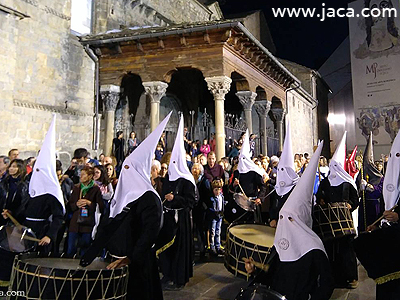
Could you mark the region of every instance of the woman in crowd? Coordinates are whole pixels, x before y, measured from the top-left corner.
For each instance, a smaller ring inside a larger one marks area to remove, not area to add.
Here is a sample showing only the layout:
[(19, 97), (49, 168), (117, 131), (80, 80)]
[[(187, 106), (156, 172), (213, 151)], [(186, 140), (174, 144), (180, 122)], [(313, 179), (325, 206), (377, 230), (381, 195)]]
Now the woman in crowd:
[(69, 232), (68, 249), (67, 253), (70, 257), (75, 254), (77, 250), (77, 241), (80, 248), (80, 255), (82, 256), (91, 244), (91, 237), (93, 228), (95, 224), (95, 216), (96, 205), (98, 205), (101, 213), (103, 213), (104, 205), (100, 188), (95, 184), (93, 179), (94, 171), (92, 167), (85, 166), (81, 171), (80, 180), (80, 184), (75, 186), (69, 201), (70, 208), (73, 213), (69, 228)]
[(104, 204), (108, 209), (108, 204), (112, 197), (114, 193), (114, 190), (112, 184), (109, 179), (106, 171), (104, 167), (104, 166), (99, 165), (94, 167), (94, 172), (93, 179), (96, 184), (100, 189), (102, 196)]
[(122, 131), (118, 131), (116, 135), (116, 138), (113, 139), (113, 153), (115, 157), (117, 162), (116, 167), (116, 171), (118, 175), (120, 171), (122, 163), (125, 157), (124, 153), (125, 141), (123, 137), (123, 133)]
[(128, 155), (134, 151), (140, 143), (136, 135), (135, 131), (132, 131), (128, 140)]
[[(21, 221), (23, 218), (23, 209), (20, 209), (25, 206), (29, 199), (28, 188), (28, 183), (24, 180), (26, 172), (26, 167), (23, 160), (19, 159), (13, 159), (7, 169), (7, 174), (0, 184), (0, 206), (2, 213), (2, 217), (0, 217), (0, 225), (5, 225), (7, 217), (6, 211)], [(0, 248), (0, 286), (8, 286), (11, 274), (14, 257), (11, 252), (6, 251)]]
[(116, 188), (116, 186), (118, 182), (118, 180), (114, 166), (111, 164), (107, 164), (105, 165), (105, 169), (107, 173), (107, 175), (109, 180), (112, 185), (114, 191)]
[(28, 187), (29, 183), (25, 181), (26, 171), (26, 167), (23, 160), (19, 159), (15, 159), (10, 162), (9, 168), (8, 166), (7, 171), (7, 175), (5, 179), (0, 183), (0, 206), (2, 209), (3, 221), (0, 221), (1, 225), (5, 223), (4, 219), (7, 219), (6, 212), (10, 213), (12, 215), (19, 220), (22, 221), (23, 217), (24, 209), (29, 199), (28, 191)]

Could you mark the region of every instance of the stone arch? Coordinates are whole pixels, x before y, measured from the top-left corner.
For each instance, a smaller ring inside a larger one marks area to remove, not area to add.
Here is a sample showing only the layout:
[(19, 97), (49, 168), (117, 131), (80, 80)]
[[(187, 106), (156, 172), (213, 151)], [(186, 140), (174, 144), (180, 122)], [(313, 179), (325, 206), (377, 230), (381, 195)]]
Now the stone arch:
[(278, 97), (274, 96), (273, 95), (271, 102), (271, 109), (274, 108), (283, 108), (283, 104), (281, 100)]
[(267, 100), (267, 95), (265, 89), (259, 86), (257, 86), (256, 91), (257, 94), (256, 101), (260, 101)]
[(237, 91), (250, 91), (250, 88), (249, 83), (246, 78), (239, 73), (235, 71), (231, 73), (232, 85), (235, 85)]
[(194, 112), (194, 121), (198, 120), (200, 112), (204, 112), (204, 110), (213, 115), (214, 113), (214, 103), (212, 94), (209, 91), (202, 71), (196, 68), (188, 67), (179, 67), (166, 73), (166, 76), (171, 78), (167, 89), (166, 95), (170, 96), (174, 96), (179, 104), (179, 108), (184, 116), (186, 126), (191, 126), (191, 117), (190, 112)]

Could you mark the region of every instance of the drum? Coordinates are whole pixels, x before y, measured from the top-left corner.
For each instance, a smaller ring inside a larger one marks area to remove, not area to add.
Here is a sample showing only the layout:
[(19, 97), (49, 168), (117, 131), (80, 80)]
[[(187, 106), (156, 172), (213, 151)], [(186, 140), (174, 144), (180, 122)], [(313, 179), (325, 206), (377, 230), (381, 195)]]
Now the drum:
[(275, 229), (265, 225), (259, 224), (239, 224), (237, 225), (231, 225), (227, 230), (227, 239), (225, 251), (224, 264), (228, 271), (229, 271), (236, 276), (248, 279), (250, 275), (246, 273), (244, 258), (248, 258), (252, 257), (256, 263), (259, 263), (263, 265), (267, 265), (267, 259), (269, 258), (274, 241)]
[(254, 211), (256, 206), (254, 200), (257, 198), (255, 197), (249, 197), (249, 198), (244, 195), (240, 193), (234, 193), (233, 196), (234, 201), (243, 209), (246, 211)]
[(236, 296), (235, 300), (285, 300), (286, 298), (277, 292), (274, 291), (267, 288), (267, 287), (260, 284), (255, 284), (245, 288), (247, 289), (242, 289), (238, 295)]
[(19, 253), (22, 253), (30, 251), (34, 249), (36, 242), (28, 239), (29, 238), (36, 238), (34, 233), (30, 229), (23, 227), (21, 230), (14, 226), (5, 225), (0, 227), (0, 281), (9, 281), (15, 256)]
[(362, 232), (353, 242), (353, 247), (358, 259), (366, 270), (370, 278), (374, 279), (378, 285), (384, 284), (391, 281), (400, 279), (400, 243), (398, 242), (400, 239), (400, 225), (395, 225), (368, 232)]
[(106, 266), (110, 263), (99, 259), (94, 260), (92, 264), (86, 267), (79, 266), (79, 259), (64, 258), (58, 257), (45, 257), (41, 256), (37, 253), (19, 254), (14, 262), (11, 283), (12, 290), (18, 291), (22, 291), (25, 295), (19, 299), (116, 299), (126, 299), (128, 280), (128, 266), (113, 270), (107, 270)]
[(313, 229), (322, 240), (328, 240), (345, 236), (346, 235), (356, 235), (356, 231), (354, 227), (351, 213), (345, 202), (339, 202), (335, 203), (329, 203), (323, 206), (317, 204), (314, 208), (313, 217)]
[(237, 219), (247, 212), (242, 208), (232, 199), (230, 199), (226, 205), (224, 209), (224, 218), (230, 223), (234, 222)]
[(6, 251), (18, 253), (27, 252), (31, 250), (35, 247), (36, 243), (33, 239), (37, 238), (36, 237), (32, 230), (23, 226), (21, 230), (15, 226), (4, 225), (0, 227), (0, 248)]

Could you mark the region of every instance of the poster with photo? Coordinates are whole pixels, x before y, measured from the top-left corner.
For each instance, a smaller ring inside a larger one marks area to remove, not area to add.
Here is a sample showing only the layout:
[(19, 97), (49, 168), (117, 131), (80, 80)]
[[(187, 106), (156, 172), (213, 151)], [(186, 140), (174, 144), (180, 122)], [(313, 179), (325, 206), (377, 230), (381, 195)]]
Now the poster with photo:
[[(356, 122), (356, 137), (358, 145), (365, 145), (370, 132), (372, 132), (375, 143), (380, 146), (390, 145), (399, 130), (400, 123), (400, 17), (399, 0), (359, 0), (349, 4), (349, 8), (354, 9), (355, 17), (349, 19), (350, 45), (354, 107)], [(375, 16), (363, 17), (361, 11), (366, 8), (375, 10), (371, 11)], [(385, 15), (381, 14), (385, 8), (397, 9), (390, 16), (386, 10)], [(381, 12), (379, 17), (379, 13), (378, 8)]]

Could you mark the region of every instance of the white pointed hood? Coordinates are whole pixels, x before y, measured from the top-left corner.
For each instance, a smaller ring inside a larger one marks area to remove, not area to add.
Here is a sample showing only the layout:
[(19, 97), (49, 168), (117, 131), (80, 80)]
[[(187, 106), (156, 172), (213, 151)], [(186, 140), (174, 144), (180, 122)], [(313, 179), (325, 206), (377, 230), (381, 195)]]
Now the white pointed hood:
[(396, 136), (393, 142), (390, 152), (386, 170), (385, 171), (385, 175), (383, 185), (383, 196), (385, 204), (385, 210), (390, 210), (394, 205), (398, 203), (400, 192), (400, 130)]
[(127, 206), (130, 203), (135, 201), (148, 191), (153, 191), (159, 199), (159, 196), (151, 184), (151, 165), (155, 150), (158, 142), (172, 113), (171, 111), (165, 118), (149, 136), (145, 140), (141, 142), (137, 149), (130, 154), (123, 162), (119, 179), (113, 199), (111, 203), (110, 212), (110, 218), (113, 218), (122, 212), (123, 208)]
[(275, 188), (276, 192), (280, 197), (286, 194), (298, 183), (299, 177), (295, 171), (294, 162), (294, 158), (292, 149), (291, 134), (289, 121), (286, 117), (286, 134), (283, 149), (277, 168), (277, 178)]
[(46, 194), (51, 194), (59, 201), (63, 208), (63, 212), (65, 215), (65, 207), (64, 200), (60, 185), (56, 171), (56, 150), (55, 152), (56, 143), (55, 134), (56, 116), (54, 113), (52, 122), (49, 128), (35, 163), (29, 185), (29, 193), (31, 198), (32, 198)]
[(184, 138), (183, 134), (184, 130), (184, 122), (183, 115), (181, 115), (178, 129), (173, 149), (172, 149), (170, 161), (168, 169), (169, 181), (175, 181), (179, 179), (179, 178), (183, 178), (193, 183), (196, 189), (196, 186), (193, 175), (191, 173), (187, 165), (186, 158), (186, 152), (184, 146)]
[(354, 180), (352, 176), (347, 173), (344, 168), (345, 163), (346, 159), (346, 140), (347, 132), (346, 130), (329, 164), (329, 168), (330, 172), (328, 178), (331, 186), (338, 186), (343, 183), (346, 182), (350, 183), (357, 191), (357, 187)]
[(266, 174), (265, 170), (259, 167), (252, 161), (251, 156), (250, 146), (249, 139), (249, 133), (247, 128), (245, 135), (243, 137), (243, 142), (239, 155), (238, 170), (240, 174), (244, 174), (253, 171), (257, 173), (262, 176)]
[(326, 254), (322, 241), (312, 229), (312, 216), (313, 190), (317, 168), (323, 145), (323, 141), (318, 147), (311, 159), (306, 169), (297, 184), (280, 211), (278, 223), (274, 241), (274, 245), (278, 253), (280, 261), (287, 262), (296, 261), (313, 249), (320, 249)]

